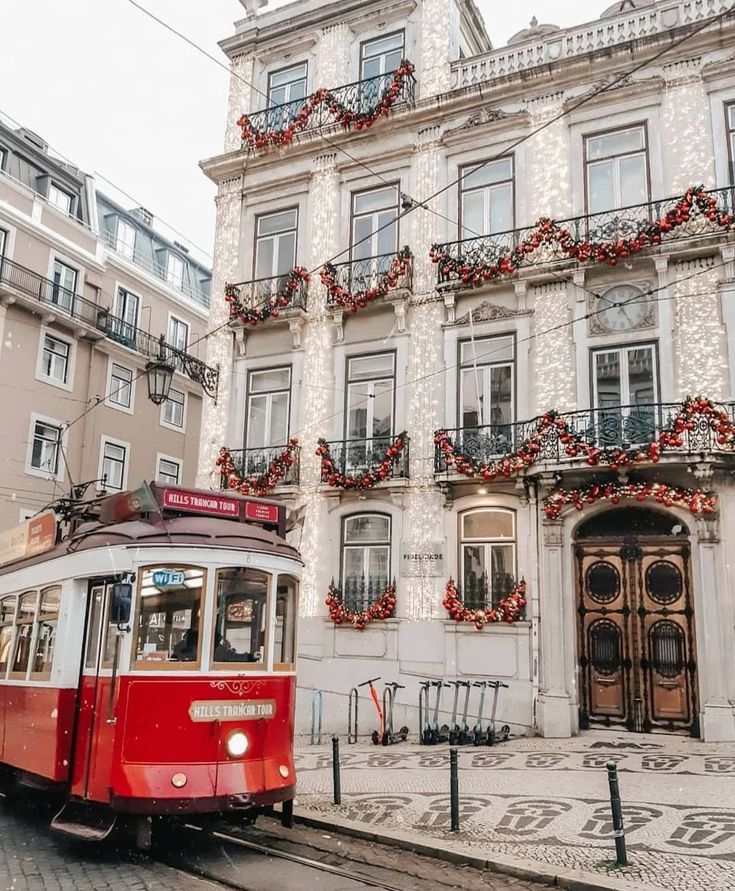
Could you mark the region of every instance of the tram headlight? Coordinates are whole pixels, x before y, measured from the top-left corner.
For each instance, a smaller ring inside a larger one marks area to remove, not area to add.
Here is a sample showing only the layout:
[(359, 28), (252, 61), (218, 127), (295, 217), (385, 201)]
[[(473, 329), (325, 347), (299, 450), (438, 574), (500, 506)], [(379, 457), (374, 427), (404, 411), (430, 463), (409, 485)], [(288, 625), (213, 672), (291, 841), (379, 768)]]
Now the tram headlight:
[(246, 753), (248, 746), (248, 738), (244, 732), (238, 730), (232, 732), (227, 738), (225, 743), (227, 752), (231, 757), (241, 757)]
[(186, 774), (182, 773), (176, 773), (171, 777), (171, 782), (174, 787), (178, 789), (183, 788), (187, 782), (187, 778)]

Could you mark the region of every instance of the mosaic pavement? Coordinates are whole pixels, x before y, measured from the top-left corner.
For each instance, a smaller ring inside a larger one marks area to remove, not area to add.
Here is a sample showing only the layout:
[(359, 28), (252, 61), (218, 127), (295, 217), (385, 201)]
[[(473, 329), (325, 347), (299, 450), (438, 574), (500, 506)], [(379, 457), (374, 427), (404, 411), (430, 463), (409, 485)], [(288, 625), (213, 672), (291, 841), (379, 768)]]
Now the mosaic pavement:
[(342, 808), (331, 804), (331, 751), (323, 746), (297, 750), (299, 809), (337, 816), (389, 833), (391, 829), (462, 842), (491, 858), (493, 853), (542, 861), (549, 864), (606, 873), (604, 862), (615, 856), (605, 764), (612, 759), (618, 766), (631, 866), (614, 872), (616, 877), (678, 891), (732, 891), (735, 887), (735, 744), (708, 745), (681, 737), (592, 732), (571, 740), (513, 739), (492, 749), (460, 748), (461, 833), (449, 834), (448, 748), (399, 745), (388, 749), (343, 745), (342, 757)]

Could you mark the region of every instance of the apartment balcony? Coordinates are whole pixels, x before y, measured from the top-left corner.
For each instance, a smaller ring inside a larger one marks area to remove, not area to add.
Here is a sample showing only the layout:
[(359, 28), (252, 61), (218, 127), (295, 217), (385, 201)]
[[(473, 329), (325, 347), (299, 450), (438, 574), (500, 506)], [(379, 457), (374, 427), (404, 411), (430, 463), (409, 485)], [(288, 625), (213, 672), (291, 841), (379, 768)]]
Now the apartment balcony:
[[(335, 441), (325, 443), (331, 460), (331, 467), (329, 471), (322, 463), (322, 483), (329, 483), (330, 471), (333, 470), (344, 478), (359, 481), (378, 471), (383, 463), (387, 462), (384, 482), (395, 481), (405, 481), (409, 479), (409, 439), (405, 436), (403, 446), (397, 453), (394, 459), (387, 461), (388, 451), (395, 445), (396, 436), (382, 436), (369, 439), (358, 439)], [(360, 489), (359, 484), (346, 487)]]
[[(524, 449), (532, 442), (536, 451), (533, 466), (541, 470), (590, 466), (583, 450), (577, 454), (569, 454), (570, 441), (576, 440), (599, 451), (602, 455), (594, 467), (602, 468), (614, 462), (619, 450), (636, 451), (645, 454), (649, 445), (658, 442), (662, 431), (673, 429), (675, 420), (681, 416), (682, 403), (658, 403), (647, 405), (608, 407), (554, 415), (554, 423), (545, 423), (542, 417), (523, 422), (446, 430), (455, 450), (476, 466), (492, 466), (499, 471), (490, 478), (503, 478), (500, 462)], [(678, 433), (679, 444), (668, 444), (661, 449), (660, 458), (662, 462), (694, 457), (704, 461), (733, 455), (732, 444), (723, 441), (705, 415), (694, 414)], [(456, 470), (448, 464), (441, 446), (437, 445), (435, 451), (435, 473), (446, 478), (456, 477)], [(735, 402), (722, 407), (730, 423), (735, 423)]]
[(42, 314), (54, 317), (60, 323), (68, 322), (69, 327), (92, 339), (108, 338), (148, 358), (157, 358), (162, 354), (176, 368), (202, 387), (209, 396), (216, 397), (220, 372), (208, 366), (202, 361), (131, 324), (111, 313), (109, 309), (92, 302), (17, 263), (3, 257), (0, 261), (0, 293), (6, 301), (26, 301), (31, 308), (42, 307)]
[[(283, 445), (281, 446), (228, 450), (232, 460), (236, 474), (243, 479), (253, 479), (263, 476), (274, 462), (281, 458), (288, 447)], [(285, 476), (279, 480), (277, 487), (290, 486), (298, 486), (300, 479), (300, 449), (296, 448), (294, 452), (294, 461), (286, 470)], [(227, 476), (221, 475), (221, 489), (229, 489)]]
[(169, 275), (166, 265), (158, 262), (150, 254), (119, 242), (115, 233), (104, 231), (100, 234), (106, 244), (116, 255), (138, 267), (161, 282), (204, 308), (208, 308), (210, 304), (210, 295), (198, 287), (185, 280), (179, 281)]
[[(260, 138), (264, 140), (263, 144), (271, 144), (278, 135), (278, 145), (289, 141), (280, 135), (295, 131), (302, 134), (310, 134), (333, 128), (337, 124), (360, 127), (365, 126), (358, 123), (362, 116), (370, 116), (381, 103), (389, 99), (391, 110), (413, 105), (415, 92), (415, 80), (412, 74), (397, 78), (396, 72), (390, 72), (327, 90), (319, 90), (310, 97), (294, 100), (244, 115), (239, 122), (245, 132), (253, 134), (252, 143), (257, 145)], [(393, 94), (395, 86), (399, 92)]]
[(413, 268), (411, 251), (407, 246), (397, 253), (388, 254), (356, 259), (343, 263), (327, 265), (322, 272), (322, 281), (327, 287), (327, 306), (333, 310), (361, 308), (369, 303), (382, 298), (389, 300), (405, 299), (409, 296), (412, 288), (412, 278)]
[(541, 220), (533, 226), (518, 228), (494, 234), (435, 245), (431, 251), (438, 268), (438, 287), (449, 290), (476, 287), (490, 281), (506, 278), (521, 270), (543, 271), (558, 264), (592, 261), (613, 263), (637, 253), (673, 243), (699, 243), (707, 239), (717, 239), (731, 231), (735, 206), (735, 186), (706, 191), (697, 191), (693, 202), (686, 204), (686, 196), (658, 200), (600, 213), (579, 216), (559, 221)]
[(296, 267), (290, 273), (226, 285), (225, 298), (230, 304), (230, 321), (254, 325), (282, 316), (288, 318), (298, 315), (298, 311), (306, 312), (309, 276), (302, 267)]

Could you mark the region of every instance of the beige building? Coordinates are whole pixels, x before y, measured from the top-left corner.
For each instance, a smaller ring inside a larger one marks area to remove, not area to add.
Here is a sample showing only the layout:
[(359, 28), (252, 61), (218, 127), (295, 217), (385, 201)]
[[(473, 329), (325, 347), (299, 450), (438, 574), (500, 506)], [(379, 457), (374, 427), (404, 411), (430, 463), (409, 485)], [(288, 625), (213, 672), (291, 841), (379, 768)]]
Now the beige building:
[[(536, 23), (495, 49), (472, 0), (301, 0), (277, 6), (242, 1), (249, 12), (221, 45), (233, 64), (224, 153), (202, 165), (219, 189), (211, 326), (225, 324), (236, 299), (236, 317), (209, 345), (208, 362), (221, 364), (220, 401), (205, 406), (199, 481), (219, 486), (218, 449), (228, 446), (238, 478), (254, 481), (295, 435), (301, 443), (300, 459), (273, 491), (294, 507), (294, 539), (305, 560), (300, 631), (300, 723), (307, 726), (312, 690), (322, 690), (329, 730), (345, 731), (349, 688), (373, 676), (401, 683), (399, 722), (414, 727), (421, 679), (503, 680), (500, 716), (518, 731), (565, 737), (592, 725), (691, 733), (709, 740), (735, 740), (735, 598), (733, 593), (735, 398), (735, 317), (732, 166), (735, 149), (735, 18), (726, 0), (633, 0), (579, 5), (593, 20), (567, 29)], [(325, 601), (333, 579), (337, 605), (358, 613), (374, 604), (395, 578), (395, 610), (358, 628), (331, 619)], [(381, 471), (390, 446), (405, 430), (407, 447)], [(298, 265), (313, 274), (287, 288), (289, 271)], [(315, 456), (319, 438), (327, 440), (333, 465)], [(384, 112), (371, 127), (356, 127), (382, 103)]]
[[(0, 529), (12, 526), (82, 483), (113, 492), (155, 478), (171, 482), (194, 483), (203, 402), (216, 396), (217, 372), (203, 363), (205, 348), (198, 340), (207, 330), (210, 271), (191, 257), (186, 247), (162, 236), (147, 210), (128, 210), (96, 190), (93, 179), (55, 156), (43, 139), (28, 130), (0, 121), (0, 507)], [(145, 364), (159, 354), (161, 334), (164, 354), (176, 368), (169, 400), (159, 407), (148, 400)]]

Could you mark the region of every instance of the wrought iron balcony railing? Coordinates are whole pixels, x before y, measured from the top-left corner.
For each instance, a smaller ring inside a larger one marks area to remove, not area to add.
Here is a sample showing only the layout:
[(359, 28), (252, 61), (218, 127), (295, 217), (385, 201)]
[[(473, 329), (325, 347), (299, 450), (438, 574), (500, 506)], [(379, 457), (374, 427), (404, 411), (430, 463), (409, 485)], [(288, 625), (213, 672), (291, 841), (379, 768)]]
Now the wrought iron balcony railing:
[[(529, 226), (437, 245), (436, 251), (454, 261), (462, 261), (462, 265), (472, 267), (497, 264), (512, 255), (512, 269), (539, 267), (563, 261), (571, 262), (571, 257), (556, 240), (544, 241), (532, 250), (518, 250), (532, 241), (538, 230), (538, 225)], [(634, 239), (643, 228), (657, 223), (683, 199), (679, 196), (640, 204), (613, 210), (555, 221), (556, 226), (567, 231), (574, 242), (609, 243), (624, 239)], [(716, 234), (724, 231), (694, 207), (688, 220), (661, 233), (660, 243), (664, 243)], [(715, 198), (721, 211), (731, 215), (735, 210), (735, 187), (731, 186), (708, 191), (703, 194)], [(438, 285), (446, 285), (452, 283), (462, 285), (461, 273), (450, 264), (442, 263), (441, 258), (438, 262)]]
[(388, 578), (381, 576), (371, 576), (367, 578), (363, 576), (347, 576), (342, 582), (339, 588), (335, 588), (335, 593), (347, 609), (355, 611), (361, 611), (366, 609), (382, 596), (388, 586)]
[(507, 597), (513, 589), (516, 583), (512, 575), (502, 572), (494, 572), (492, 576), (492, 586), (487, 573), (476, 574), (471, 572), (466, 575), (462, 586), (457, 585), (457, 592), (465, 607), (472, 609), (486, 609), (497, 605), (499, 601)]
[[(387, 293), (411, 289), (413, 264), (409, 261), (403, 265), (404, 271), (398, 276), (394, 285), (388, 285), (385, 278), (396, 266), (398, 257), (395, 253), (365, 258), (355, 259), (348, 262), (333, 265), (335, 276), (335, 284), (354, 295), (360, 292), (365, 292), (385, 286)], [(334, 306), (339, 303), (337, 295), (330, 290), (327, 299), (328, 306)], [(405, 247), (404, 251), (411, 255)]]
[[(344, 85), (330, 90), (330, 94), (337, 102), (355, 112), (368, 112), (373, 109), (394, 79), (394, 73), (391, 72)], [(269, 132), (283, 131), (293, 123), (304, 107), (307, 99), (303, 98), (257, 111), (247, 116), (250, 126), (254, 131)], [(306, 133), (322, 129), (335, 123), (333, 114), (327, 104), (316, 104), (301, 132)], [(399, 94), (393, 106), (395, 108), (413, 103), (414, 99), (415, 82), (413, 77), (407, 77), (401, 81)]]
[[(377, 468), (385, 458), (387, 449), (395, 442), (396, 436), (381, 436), (370, 439), (357, 439), (328, 442), (329, 453), (334, 465), (339, 472), (347, 476), (359, 476)], [(388, 474), (388, 479), (409, 479), (409, 441), (406, 437), (403, 448), (397, 456)]]
[[(239, 303), (244, 309), (256, 311), (265, 306), (272, 300), (283, 295), (287, 296), (287, 305), (279, 307), (283, 309), (296, 308), (305, 310), (307, 305), (308, 281), (304, 278), (293, 278), (293, 269), (281, 275), (247, 281), (228, 286)], [(289, 281), (293, 281), (295, 287), (289, 291), (288, 286)]]
[(94, 303), (20, 265), (6, 258), (0, 258), (0, 285), (6, 285), (36, 300), (53, 312), (58, 312), (67, 317), (81, 322), (107, 337), (145, 356), (153, 358), (158, 357), (162, 348), (165, 357), (179, 370), (201, 386), (208, 395), (215, 397), (218, 389), (219, 370), (208, 367), (204, 362), (144, 331), (115, 315), (107, 308)]
[[(282, 457), (287, 447), (286, 445), (235, 450), (227, 450), (232, 459), (236, 474), (244, 479), (260, 476), (267, 472), (270, 464), (277, 459)], [(281, 486), (290, 485), (298, 485), (300, 478), (300, 449), (296, 448), (294, 454), (294, 461), (288, 468), (285, 475), (277, 485)], [(228, 481), (226, 475), (221, 476), (221, 489), (228, 489)]]
[[(566, 424), (568, 431), (590, 445), (603, 449), (644, 447), (656, 439), (661, 430), (669, 427), (682, 408), (681, 403), (658, 403), (649, 405), (605, 407), (558, 415)], [(540, 417), (529, 421), (449, 430), (449, 435), (456, 449), (476, 463), (484, 464), (501, 459), (515, 452), (532, 436), (538, 433)], [(692, 429), (684, 429), (681, 433), (681, 447), (668, 447), (666, 453), (693, 455), (731, 452), (729, 445), (718, 442), (718, 436), (704, 416), (694, 416)], [(566, 451), (567, 444), (561, 439), (559, 427), (550, 424), (540, 436), (537, 462), (560, 463), (573, 461)], [(452, 467), (448, 467), (441, 449), (437, 447), (435, 453), (435, 473), (440, 474), (452, 474)], [(726, 407), (730, 419), (735, 423), (735, 403), (729, 403)]]

